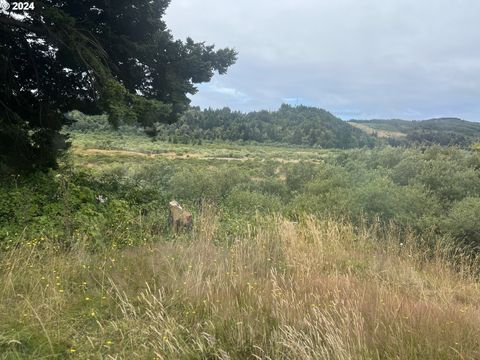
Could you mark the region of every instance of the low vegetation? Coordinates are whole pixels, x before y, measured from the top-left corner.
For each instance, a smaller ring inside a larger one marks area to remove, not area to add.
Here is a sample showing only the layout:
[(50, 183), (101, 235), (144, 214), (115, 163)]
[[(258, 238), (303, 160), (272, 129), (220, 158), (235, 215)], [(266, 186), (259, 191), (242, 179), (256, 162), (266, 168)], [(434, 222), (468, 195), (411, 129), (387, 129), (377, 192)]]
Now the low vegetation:
[[(167, 205), (173, 198), (196, 212), (204, 201), (217, 205), (223, 214), (222, 230), (226, 236), (236, 236), (236, 228), (245, 228), (258, 212), (265, 214), (281, 214), (294, 222), (305, 213), (321, 217), (345, 218), (355, 224), (363, 220), (395, 223), (420, 234), (429, 233), (452, 237), (460, 247), (478, 251), (480, 244), (480, 226), (477, 220), (480, 214), (480, 152), (455, 148), (430, 147), (426, 149), (404, 148), (386, 148), (342, 150), (322, 150), (224, 144), (184, 145), (153, 142), (143, 135), (127, 135), (108, 132), (91, 134), (74, 133), (73, 157), (66, 161), (62, 171), (23, 177), (10, 177), (2, 183), (3, 191), (0, 195), (0, 244), (2, 248), (12, 246), (20, 234), (27, 239), (57, 238), (68, 244), (73, 232), (78, 231), (88, 238), (92, 247), (108, 246), (116, 242), (140, 243), (146, 235), (136, 230), (137, 216), (141, 214), (143, 220), (155, 224), (147, 235), (153, 236), (168, 229), (165, 222)], [(120, 221), (131, 224), (127, 237), (113, 230)], [(100, 203), (99, 196), (109, 199)]]
[[(73, 146), (57, 171), (3, 178), (0, 199), (0, 359), (56, 358), (95, 359), (476, 359), (480, 357), (480, 287), (478, 282), (480, 231), (480, 153), (472, 150), (434, 146), (429, 148), (317, 149), (212, 142), (197, 146), (154, 141), (131, 128), (126, 132), (76, 130), (72, 132)], [(174, 236), (167, 225), (168, 202), (174, 198), (194, 213), (194, 230)]]
[(204, 205), (192, 234), (169, 239), (159, 235), (154, 242), (135, 247), (89, 253), (81, 240), (67, 254), (47, 244), (22, 246), (1, 256), (0, 351), (2, 359), (36, 358), (111, 359), (378, 359), (475, 359), (480, 356), (480, 288), (470, 264), (460, 254), (452, 260), (447, 241), (433, 250), (424, 244), (427, 240), (393, 227), (382, 228), (378, 223), (356, 227), (346, 222), (305, 216), (294, 222), (278, 216), (257, 216), (256, 224), (243, 229), (230, 241), (224, 240), (217, 209)]

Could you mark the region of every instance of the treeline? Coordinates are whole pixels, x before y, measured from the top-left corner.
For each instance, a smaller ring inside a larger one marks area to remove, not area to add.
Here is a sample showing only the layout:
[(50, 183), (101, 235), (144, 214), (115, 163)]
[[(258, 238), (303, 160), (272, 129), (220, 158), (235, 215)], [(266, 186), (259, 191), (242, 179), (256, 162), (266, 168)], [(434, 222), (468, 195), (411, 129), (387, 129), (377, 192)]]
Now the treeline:
[(260, 111), (243, 113), (226, 108), (220, 109), (206, 109), (202, 111), (198, 108), (193, 108), (186, 112), (179, 121), (173, 124), (158, 124), (156, 130), (158, 139), (165, 141), (184, 143), (199, 143), (203, 140), (239, 141), (265, 143), (275, 143), (324, 148), (353, 148), (366, 146), (371, 147), (375, 145), (376, 139), (351, 126), (328, 112), (318, 108), (302, 106), (294, 107), (284, 104), (276, 111)]
[(374, 130), (382, 130), (401, 133), (407, 135), (402, 138), (391, 138), (387, 140), (391, 145), (414, 144), (430, 145), (435, 144), (445, 146), (453, 145), (465, 147), (472, 145), (480, 140), (480, 123), (471, 122), (455, 118), (440, 118), (420, 121), (410, 121), (394, 119), (392, 120), (351, 120), (351, 122), (357, 123), (365, 125)]
[[(234, 111), (227, 107), (220, 109), (203, 109), (193, 107), (186, 111), (177, 122), (170, 124), (158, 122), (147, 129), (125, 124), (118, 127), (122, 133), (147, 133), (156, 139), (173, 143), (200, 144), (204, 141), (226, 141), (289, 145), (323, 148), (336, 148), (345, 149), (367, 147), (383, 144), (398, 146), (432, 145), (470, 147), (474, 144), (480, 142), (480, 123), (471, 122), (455, 118), (442, 118), (418, 121), (394, 120), (350, 120), (350, 123), (362, 124), (372, 130), (370, 134), (343, 121), (325, 110), (313, 107), (300, 106), (296, 107), (284, 104), (276, 111), (263, 110), (246, 113)], [(75, 110), (67, 115), (68, 119), (74, 123), (69, 126), (69, 130), (85, 132), (111, 129), (107, 116), (87, 116)], [(390, 136), (375, 136), (382, 131), (390, 132)]]

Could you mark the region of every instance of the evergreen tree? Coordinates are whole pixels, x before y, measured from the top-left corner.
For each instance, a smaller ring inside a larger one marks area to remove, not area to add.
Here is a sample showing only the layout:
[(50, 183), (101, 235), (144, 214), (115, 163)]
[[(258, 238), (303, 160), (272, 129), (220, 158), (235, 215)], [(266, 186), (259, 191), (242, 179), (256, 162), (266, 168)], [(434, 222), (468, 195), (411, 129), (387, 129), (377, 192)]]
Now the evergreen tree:
[(66, 136), (60, 134), (61, 127), (68, 121), (63, 114), (74, 109), (90, 114), (108, 113), (110, 122), (117, 127), (121, 122), (140, 123), (149, 133), (155, 134), (155, 122), (173, 123), (189, 104), (188, 95), (196, 92), (195, 84), (209, 81), (216, 71), (223, 75), (236, 59), (236, 51), (227, 48), (218, 50), (189, 38), (184, 42), (174, 39), (162, 19), (170, 0), (68, 0), (36, 0), (34, 10), (21, 14), (12, 12), (0, 15), (0, 165), (2, 169), (28, 170), (55, 167), (58, 154), (68, 146)]

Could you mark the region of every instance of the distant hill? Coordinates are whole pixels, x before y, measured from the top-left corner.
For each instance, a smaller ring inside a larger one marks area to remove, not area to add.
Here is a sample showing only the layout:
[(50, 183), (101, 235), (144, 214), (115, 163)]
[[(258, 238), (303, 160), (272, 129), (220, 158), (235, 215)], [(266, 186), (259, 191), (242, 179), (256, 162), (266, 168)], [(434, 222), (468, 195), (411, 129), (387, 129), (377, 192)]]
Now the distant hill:
[(262, 111), (246, 113), (237, 112), (227, 108), (215, 110), (194, 108), (185, 113), (179, 121), (173, 124), (159, 124), (157, 128), (157, 137), (163, 140), (175, 142), (192, 142), (204, 140), (241, 141), (252, 141), (260, 143), (273, 143), (328, 148), (351, 148), (367, 146), (374, 146), (377, 140), (363, 131), (357, 129), (323, 109), (303, 106), (295, 107), (283, 104), (278, 111)]
[[(372, 147), (386, 142), (391, 145), (405, 145), (426, 144), (453, 145), (467, 147), (480, 142), (480, 123), (466, 121), (456, 118), (441, 118), (417, 121), (410, 121), (397, 119), (387, 120), (357, 120), (343, 121), (327, 111), (319, 108), (303, 106), (296, 107), (284, 104), (276, 111), (265, 110), (246, 113), (231, 110), (227, 107), (220, 109), (203, 109), (194, 107), (184, 113), (178, 121), (172, 124), (157, 123), (155, 128), (149, 128), (149, 133), (160, 140), (176, 143), (200, 143), (204, 141), (237, 141), (325, 148), (336, 148), (345, 149), (363, 147)], [(87, 116), (77, 111), (65, 115), (74, 122), (68, 130), (85, 132), (111, 129), (106, 116)], [(143, 129), (126, 125), (120, 127), (120, 131), (142, 133)]]
[(349, 124), (366, 132), (366, 133), (389, 139), (393, 142), (402, 143), (413, 143), (428, 144), (451, 145), (468, 146), (480, 140), (480, 123), (466, 121), (458, 118), (438, 118), (426, 120), (416, 121), (411, 121), (395, 119), (389, 120), (350, 120)]

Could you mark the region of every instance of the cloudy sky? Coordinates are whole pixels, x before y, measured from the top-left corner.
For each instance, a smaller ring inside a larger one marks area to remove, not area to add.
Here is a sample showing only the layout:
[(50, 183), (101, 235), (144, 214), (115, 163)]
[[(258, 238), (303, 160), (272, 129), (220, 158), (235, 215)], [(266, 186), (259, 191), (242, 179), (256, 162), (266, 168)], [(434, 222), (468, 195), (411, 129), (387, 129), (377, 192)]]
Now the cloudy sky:
[(480, 122), (480, 0), (172, 0), (165, 20), (176, 38), (184, 39), (188, 36), (221, 47), (234, 47), (239, 53), (239, 59), (226, 75), (214, 77), (212, 82), (199, 86), (199, 93), (192, 97), (194, 105), (214, 108), (228, 106), (236, 110), (276, 109), (283, 103), (312, 105), (327, 109), (344, 119), (359, 118), (395, 118), (420, 119), (444, 116), (456, 116)]

